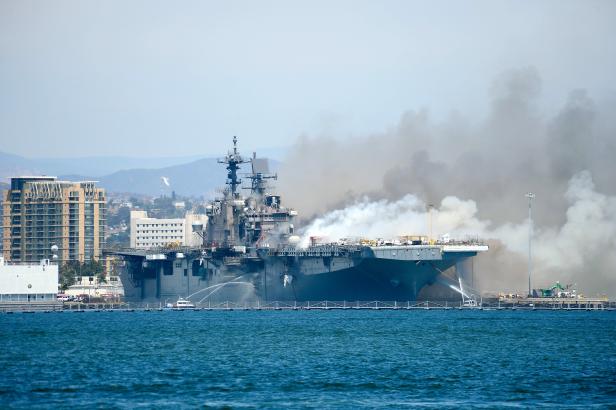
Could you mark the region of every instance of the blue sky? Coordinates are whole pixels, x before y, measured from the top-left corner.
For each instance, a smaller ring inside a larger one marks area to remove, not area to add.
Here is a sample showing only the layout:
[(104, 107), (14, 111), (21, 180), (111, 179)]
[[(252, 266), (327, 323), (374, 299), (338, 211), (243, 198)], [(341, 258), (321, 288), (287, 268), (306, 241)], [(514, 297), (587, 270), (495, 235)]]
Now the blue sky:
[(162, 156), (221, 154), (237, 134), (246, 150), (289, 145), (301, 135), (346, 138), (382, 131), (395, 126), (405, 110), (427, 109), (434, 119), (444, 118), (456, 111), (473, 121), (486, 115), (492, 81), (504, 71), (533, 65), (542, 77), (541, 110), (555, 112), (571, 90), (584, 87), (595, 100), (616, 98), (616, 2), (610, 1), (280, 1), (178, 1), (46, 1), (0, 0), (0, 151), (35, 157), (62, 157), (94, 155)]

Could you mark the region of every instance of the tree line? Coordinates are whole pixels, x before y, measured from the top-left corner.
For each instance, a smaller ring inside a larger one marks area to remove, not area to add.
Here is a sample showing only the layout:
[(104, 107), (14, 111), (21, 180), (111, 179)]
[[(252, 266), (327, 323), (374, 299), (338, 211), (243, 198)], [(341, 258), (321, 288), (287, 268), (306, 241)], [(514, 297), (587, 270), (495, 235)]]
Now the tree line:
[(60, 289), (65, 290), (76, 283), (78, 277), (89, 276), (96, 277), (99, 283), (106, 283), (105, 271), (103, 263), (100, 261), (93, 260), (82, 262), (73, 260), (65, 262), (60, 266), (59, 273)]

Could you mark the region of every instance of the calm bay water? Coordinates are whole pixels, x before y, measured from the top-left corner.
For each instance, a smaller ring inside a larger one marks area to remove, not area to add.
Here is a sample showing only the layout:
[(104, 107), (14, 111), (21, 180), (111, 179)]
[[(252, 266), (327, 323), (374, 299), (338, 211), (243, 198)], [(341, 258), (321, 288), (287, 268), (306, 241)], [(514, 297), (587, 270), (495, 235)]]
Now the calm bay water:
[(255, 408), (326, 408), (475, 407), (561, 407), (616, 406), (616, 312), (466, 311), (264, 311), (166, 312), (98, 312), (0, 315), (0, 407), (5, 408), (170, 408)]

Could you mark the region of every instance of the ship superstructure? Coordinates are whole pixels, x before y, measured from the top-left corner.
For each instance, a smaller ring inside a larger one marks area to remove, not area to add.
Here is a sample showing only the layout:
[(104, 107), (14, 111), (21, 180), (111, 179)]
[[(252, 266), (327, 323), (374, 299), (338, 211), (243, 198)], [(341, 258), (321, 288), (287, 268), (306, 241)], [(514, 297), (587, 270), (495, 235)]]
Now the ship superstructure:
[[(262, 301), (319, 301), (324, 300), (353, 301), (370, 300), (413, 301), (425, 285), (434, 283), (442, 273), (461, 262), (487, 250), (487, 246), (477, 241), (453, 242), (437, 242), (420, 238), (399, 238), (395, 240), (363, 240), (334, 243), (319, 243), (315, 240), (307, 247), (300, 246), (300, 239), (295, 233), (294, 221), (298, 212), (284, 206), (279, 195), (275, 194), (270, 182), (278, 176), (269, 171), (267, 159), (241, 156), (234, 136), (232, 150), (217, 162), (226, 166), (227, 172), (226, 186), (221, 196), (206, 206), (207, 224), (193, 229), (201, 232), (203, 242), (201, 247), (140, 250), (125, 250), (114, 253), (122, 256), (126, 262), (128, 279), (122, 281), (133, 288), (125, 290), (125, 294), (133, 299), (159, 301), (184, 297), (196, 303), (209, 301), (254, 299)], [(250, 164), (251, 172), (244, 177), (251, 182), (243, 187), (240, 171), (243, 164)]]
[[(267, 159), (257, 158), (255, 153), (251, 159), (246, 159), (239, 154), (237, 147), (237, 138), (233, 138), (233, 150), (217, 162), (225, 164), (228, 171), (226, 186), (222, 198), (214, 200), (206, 209), (208, 220), (204, 244), (206, 248), (214, 246), (229, 249), (245, 249), (260, 245), (263, 241), (275, 239), (285, 241), (293, 234), (292, 218), (297, 215), (296, 211), (282, 207), (279, 195), (269, 193), (270, 186), (267, 181), (278, 178), (275, 174), (269, 174)], [(248, 176), (252, 183), (246, 189), (250, 191), (249, 195), (243, 196), (238, 188), (241, 187), (242, 181), (237, 174), (240, 166), (245, 163), (251, 163), (252, 171)]]

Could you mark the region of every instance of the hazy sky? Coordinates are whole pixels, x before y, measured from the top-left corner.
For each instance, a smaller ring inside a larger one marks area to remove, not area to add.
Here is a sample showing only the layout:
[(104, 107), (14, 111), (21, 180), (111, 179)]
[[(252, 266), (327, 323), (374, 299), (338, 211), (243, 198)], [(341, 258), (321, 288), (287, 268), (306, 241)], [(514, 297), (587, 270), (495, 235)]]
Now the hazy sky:
[(48, 1), (0, 0), (0, 151), (32, 156), (130, 155), (143, 156), (218, 154), (227, 149), (231, 136), (238, 135), (245, 149), (290, 145), (298, 136), (327, 134), (345, 138), (392, 128), (405, 110), (427, 108), (433, 117), (442, 118), (457, 110), (472, 119), (485, 116), (492, 79), (507, 69), (534, 66), (542, 77), (541, 108), (554, 112), (573, 88), (585, 88), (595, 100), (612, 99), (616, 96), (616, 1), (609, 1), (330, 1), (216, 1)]

